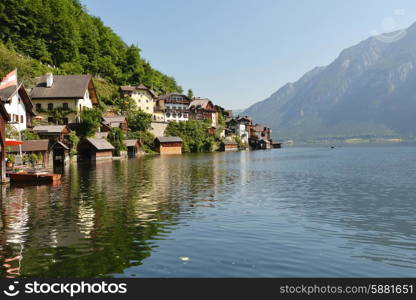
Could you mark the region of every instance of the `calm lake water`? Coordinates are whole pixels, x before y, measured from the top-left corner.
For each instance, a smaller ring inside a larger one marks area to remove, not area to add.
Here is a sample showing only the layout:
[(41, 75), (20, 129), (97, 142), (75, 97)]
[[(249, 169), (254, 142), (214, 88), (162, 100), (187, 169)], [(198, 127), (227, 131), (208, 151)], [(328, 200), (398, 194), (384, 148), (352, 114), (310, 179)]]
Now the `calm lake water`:
[(74, 277), (285, 277), (416, 276), (416, 146), (352, 146), (333, 149), (326, 147), (287, 148), (265, 151), (187, 155), (167, 157), (151, 156), (137, 159), (91, 164), (73, 164), (65, 170), (63, 183), (58, 186), (11, 186), (3, 189), (1, 197), (0, 243), (1, 277)]

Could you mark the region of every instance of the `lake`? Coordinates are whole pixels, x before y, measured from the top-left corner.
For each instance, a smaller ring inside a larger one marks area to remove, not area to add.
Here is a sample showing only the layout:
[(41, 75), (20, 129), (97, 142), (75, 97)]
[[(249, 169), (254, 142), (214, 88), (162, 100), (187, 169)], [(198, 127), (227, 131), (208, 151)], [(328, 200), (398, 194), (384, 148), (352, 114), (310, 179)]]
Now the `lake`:
[(298, 147), (249, 152), (200, 154), (187, 154), (180, 156), (148, 156), (136, 159), (105, 162), (72, 164), (65, 169), (62, 184), (57, 186), (10, 186), (2, 189), (1, 198), (0, 243), (1, 277), (357, 277), (416, 277), (416, 146), (385, 146), (351, 146), (332, 149), (328, 147)]

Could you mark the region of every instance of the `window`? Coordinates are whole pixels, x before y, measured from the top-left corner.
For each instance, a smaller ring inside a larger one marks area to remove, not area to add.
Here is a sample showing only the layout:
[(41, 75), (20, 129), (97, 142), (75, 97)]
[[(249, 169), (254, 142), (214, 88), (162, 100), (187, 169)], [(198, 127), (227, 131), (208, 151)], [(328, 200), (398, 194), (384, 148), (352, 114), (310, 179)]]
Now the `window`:
[(146, 110), (149, 110), (149, 107), (146, 107)]
[(180, 113), (178, 113), (178, 118), (181, 118), (182, 116), (182, 114)]
[(48, 104), (48, 109), (49, 111), (53, 110), (53, 106), (55, 106), (51, 103)]
[(68, 103), (63, 103), (63, 110), (69, 110), (69, 107)]
[(55, 122), (54, 118), (50, 117), (48, 117), (48, 123), (52, 124), (56, 123)]
[(37, 105), (36, 103), (36, 111), (38, 111), (38, 112), (42, 110), (42, 105), (38, 103)]
[(177, 116), (176, 113), (173, 113), (172, 116), (174, 118), (178, 117)]
[(24, 117), (22, 114), (20, 117), (20, 123), (24, 123)]
[(184, 118), (188, 118), (188, 114), (186, 113), (184, 113), (183, 116)]
[(166, 117), (168, 117), (169, 118), (171, 114), (170, 113), (166, 113)]
[(69, 123), (69, 119), (65, 117), (64, 119), (63, 117), (63, 121), (64, 125), (68, 125)]
[(157, 119), (156, 115), (153, 116), (154, 120), (158, 120)]

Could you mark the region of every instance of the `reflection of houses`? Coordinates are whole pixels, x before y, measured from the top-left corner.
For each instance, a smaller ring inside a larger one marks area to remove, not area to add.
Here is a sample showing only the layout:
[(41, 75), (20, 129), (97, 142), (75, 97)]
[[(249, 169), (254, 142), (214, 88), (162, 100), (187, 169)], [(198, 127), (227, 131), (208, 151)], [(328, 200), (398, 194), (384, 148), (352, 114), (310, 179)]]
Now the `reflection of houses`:
[[(155, 112), (159, 113), (157, 114), (163, 113), (163, 117), (165, 122), (174, 121), (185, 121), (189, 120), (189, 112), (188, 108), (191, 102), (191, 101), (186, 95), (175, 93), (171, 93), (169, 94), (163, 95), (157, 98), (156, 101)], [(154, 119), (158, 117), (158, 115), (154, 115)]]
[(154, 110), (154, 100), (156, 97), (156, 93), (141, 83), (139, 86), (120, 86), (120, 92), (123, 97), (131, 97), (135, 102), (138, 108), (147, 113), (153, 114)]
[(3, 103), (0, 100), (0, 145), (1, 149), (0, 164), (0, 184), (6, 181), (6, 170), (5, 159), (6, 155), (5, 150), (5, 141), (6, 137), (5, 132), (5, 124), (10, 120), (6, 110)]
[(94, 105), (98, 105), (98, 100), (92, 77), (91, 75), (54, 75), (50, 73), (45, 76), (41, 77), (37, 84), (32, 90), (30, 94), (31, 98), (36, 110), (37, 114), (47, 118), (48, 123), (54, 124), (57, 121), (53, 117), (49, 115), (48, 111), (52, 111), (55, 109), (60, 109), (69, 113), (64, 118), (64, 124), (68, 124), (79, 123), (81, 111), (86, 108), (92, 108)]
[(155, 143), (156, 151), (161, 154), (181, 154), (182, 152), (182, 146), (183, 142), (181, 138), (179, 137), (157, 137), (155, 141)]
[(119, 128), (125, 132), (125, 134), (128, 130), (128, 124), (126, 118), (123, 116), (113, 116), (109, 117), (105, 117), (101, 118), (103, 119), (101, 127), (101, 131), (104, 132), (108, 132), (113, 128)]
[(112, 159), (113, 155), (114, 146), (111, 145), (108, 141), (104, 139), (92, 138), (86, 138), (81, 141), (78, 145), (78, 156), (80, 159), (93, 160), (93, 161), (98, 160)]
[(33, 132), (37, 134), (40, 138), (41, 139), (48, 139), (52, 142), (53, 141), (58, 141), (66, 143), (68, 142), (68, 136), (70, 132), (70, 129), (65, 125), (40, 125), (33, 128)]
[(140, 145), (138, 141), (139, 140), (125, 140), (124, 143), (127, 149), (127, 154), (129, 158), (132, 158), (137, 156), (140, 152)]
[(10, 123), (14, 126), (16, 130), (20, 131), (24, 130), (28, 127), (31, 127), (31, 122), (33, 114), (33, 106), (31, 101), (22, 83), (18, 83), (17, 78), (17, 70), (15, 70), (5, 76), (0, 84), (0, 101), (2, 101), (6, 110), (10, 117)]
[(190, 102), (189, 109), (189, 119), (194, 120), (207, 120), (211, 121), (211, 125), (215, 127), (216, 126), (218, 125), (218, 114), (212, 101), (208, 99), (196, 98), (195, 97), (191, 103)]

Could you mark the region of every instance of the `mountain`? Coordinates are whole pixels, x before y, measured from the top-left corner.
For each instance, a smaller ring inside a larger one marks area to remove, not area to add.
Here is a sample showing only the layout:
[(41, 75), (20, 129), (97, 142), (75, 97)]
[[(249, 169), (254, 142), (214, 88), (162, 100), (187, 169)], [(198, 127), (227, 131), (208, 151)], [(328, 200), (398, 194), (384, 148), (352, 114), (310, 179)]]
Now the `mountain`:
[(295, 83), (288, 83), (268, 98), (249, 107), (242, 114), (251, 116), (256, 122), (268, 124), (272, 127), (275, 137), (284, 139), (289, 138), (301, 140), (312, 140), (324, 138), (382, 137), (393, 136), (407, 137), (416, 135), (416, 22), (405, 31), (395, 32), (388, 35), (392, 40), (387, 39), (386, 35), (371, 37), (352, 47), (344, 50), (330, 65), (316, 68), (307, 73)]

